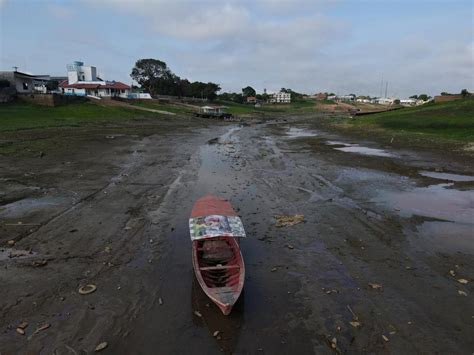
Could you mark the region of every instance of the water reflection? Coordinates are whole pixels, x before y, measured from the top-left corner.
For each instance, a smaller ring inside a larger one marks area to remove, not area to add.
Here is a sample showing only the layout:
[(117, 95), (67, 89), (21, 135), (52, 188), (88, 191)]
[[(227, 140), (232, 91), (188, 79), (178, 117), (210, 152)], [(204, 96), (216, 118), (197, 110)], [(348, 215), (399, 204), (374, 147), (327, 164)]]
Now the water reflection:
[(200, 317), (193, 313), (193, 323), (198, 326), (206, 326), (209, 332), (209, 336), (214, 338), (220, 350), (229, 354), (234, 353), (241, 331), (244, 320), (243, 318), (244, 312), (245, 288), (233, 308), (231, 313), (227, 316), (223, 315), (216, 305), (206, 296), (195, 277), (193, 278), (191, 297), (191, 304), (192, 312), (197, 311), (202, 315)]

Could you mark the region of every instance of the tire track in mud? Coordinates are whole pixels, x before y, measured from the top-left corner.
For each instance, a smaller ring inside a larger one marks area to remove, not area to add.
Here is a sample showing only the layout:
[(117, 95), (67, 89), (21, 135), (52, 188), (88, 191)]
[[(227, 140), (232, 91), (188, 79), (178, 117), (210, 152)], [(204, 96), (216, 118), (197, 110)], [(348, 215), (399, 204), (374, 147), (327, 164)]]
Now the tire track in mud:
[[(118, 333), (123, 326), (123, 319), (134, 317), (143, 312), (146, 302), (155, 294), (146, 292), (148, 286), (146, 277), (135, 283), (130, 283), (131, 276), (145, 272), (152, 266), (149, 261), (159, 256), (160, 244), (155, 242), (152, 255), (147, 249), (148, 239), (144, 239), (149, 223), (148, 219), (138, 217), (144, 215), (151, 205), (161, 204), (161, 196), (165, 195), (168, 181), (179, 172), (182, 162), (167, 160), (165, 166), (147, 167), (146, 163), (151, 160), (160, 162), (161, 158), (157, 159), (148, 153), (142, 160), (132, 156), (132, 164), (128, 165), (111, 178), (109, 182), (85, 197), (73, 206), (55, 215), (22, 242), (33, 245), (41, 243), (36, 247), (48, 252), (44, 256), (49, 264), (41, 269), (30, 269), (35, 274), (49, 274), (53, 276), (44, 285), (44, 290), (25, 290), (26, 295), (16, 295), (14, 304), (6, 308), (2, 308), (2, 327), (13, 319), (27, 319), (31, 322), (38, 319), (38, 314), (25, 306), (25, 301), (34, 296), (36, 309), (44, 309), (40, 319), (47, 320), (53, 325), (49, 331), (36, 335), (26, 347), (33, 351), (50, 349), (51, 353), (60, 344), (80, 350), (80, 344), (95, 344), (105, 331), (110, 334)], [(92, 282), (98, 284), (98, 291), (84, 299), (76, 294), (76, 286), (83, 282)], [(8, 344), (10, 349), (18, 349), (22, 343), (5, 343), (5, 334), (0, 339), (0, 349), (7, 349), (3, 345)], [(147, 179), (151, 173), (161, 184), (141, 184), (141, 178)], [(64, 244), (60, 239), (61, 234), (80, 243), (76, 246), (68, 246), (71, 240)], [(193, 145), (191, 144), (174, 152), (178, 156), (182, 156)], [(138, 296), (129, 306), (123, 307), (123, 302), (134, 294)], [(24, 267), (19, 262), (10, 266), (24, 274)], [(94, 242), (87, 244), (79, 239), (87, 230), (89, 234), (86, 239)], [(53, 249), (56, 244), (68, 250), (67, 255)], [(145, 143), (159, 150), (162, 143), (157, 147), (153, 138)], [(89, 228), (94, 222), (99, 223), (104, 222), (104, 228), (97, 227)], [(105, 216), (109, 213), (114, 217), (110, 220), (101, 221), (101, 216)], [(64, 267), (65, 271), (63, 275), (51, 273)], [(60, 282), (52, 288), (47, 285), (56, 280)], [(108, 212), (109, 205), (121, 204)], [(133, 215), (124, 221), (128, 211)], [(108, 245), (112, 246), (108, 251), (102, 248)], [(126, 209), (131, 205), (135, 210)], [(135, 182), (128, 186), (127, 181)], [(136, 219), (138, 223), (129, 223)], [(57, 299), (66, 299), (58, 303)], [(119, 293), (124, 294), (123, 300)], [(113, 235), (118, 230), (118, 236)], [(158, 174), (151, 169), (158, 170)], [(68, 310), (65, 316), (64, 309)], [(126, 288), (119, 286), (125, 284)]]

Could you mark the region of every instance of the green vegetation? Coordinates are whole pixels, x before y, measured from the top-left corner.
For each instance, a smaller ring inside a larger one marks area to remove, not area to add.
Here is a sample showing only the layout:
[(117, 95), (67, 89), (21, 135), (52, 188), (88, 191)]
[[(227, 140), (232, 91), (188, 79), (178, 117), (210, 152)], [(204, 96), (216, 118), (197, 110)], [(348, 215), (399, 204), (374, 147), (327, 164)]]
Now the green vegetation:
[(0, 104), (0, 131), (10, 131), (24, 129), (53, 127), (68, 126), (78, 126), (82, 124), (107, 122), (116, 119), (131, 119), (139, 117), (157, 117), (156, 113), (116, 107), (101, 106), (91, 102), (86, 102), (55, 107), (51, 107), (22, 103)]
[(128, 101), (126, 102), (134, 106), (138, 106), (151, 109), (157, 110), (161, 110), (170, 112), (178, 114), (192, 114), (197, 111), (191, 107), (183, 105), (162, 103), (156, 101), (150, 100), (146, 100), (148, 101), (142, 100), (144, 101)]
[(166, 63), (157, 59), (139, 59), (132, 70), (131, 77), (152, 95), (168, 95), (182, 97), (203, 97), (213, 101), (217, 96), (217, 92), (221, 90), (220, 85), (210, 82), (206, 83), (196, 81), (191, 83), (188, 79), (183, 79), (173, 73)]
[(474, 100), (470, 99), (439, 103), (432, 103), (417, 107), (403, 109), (395, 111), (376, 114), (367, 116), (363, 116), (353, 121), (353, 125), (362, 127), (367, 126), (374, 126), (395, 131), (421, 134), (434, 135), (443, 138), (465, 141), (474, 141)]

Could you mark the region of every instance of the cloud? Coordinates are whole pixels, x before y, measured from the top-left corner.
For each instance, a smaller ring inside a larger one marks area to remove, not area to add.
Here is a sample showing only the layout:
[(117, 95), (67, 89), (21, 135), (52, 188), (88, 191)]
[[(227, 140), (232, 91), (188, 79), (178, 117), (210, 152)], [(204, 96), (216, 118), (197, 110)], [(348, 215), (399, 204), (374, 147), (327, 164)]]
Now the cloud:
[[(339, 16), (335, 10), (340, 1), (301, 0), (230, 0), (226, 1), (156, 0), (83, 0), (93, 11), (139, 19), (139, 25), (133, 29), (141, 33), (136, 52), (137, 59), (147, 53), (165, 61), (177, 75), (195, 80), (220, 82), (224, 90), (238, 90), (245, 85), (251, 85), (261, 91), (264, 87), (271, 90), (287, 87), (309, 93), (322, 90), (343, 93), (351, 92), (375, 95), (380, 93), (380, 83), (382, 76), (389, 82), (389, 92), (404, 95), (425, 91), (432, 94), (444, 89), (455, 90), (459, 86), (472, 88), (474, 67), (472, 38), (455, 35), (456, 29), (448, 30), (426, 16), (415, 31), (401, 31), (402, 16), (398, 20), (385, 17), (392, 21), (387, 25), (397, 29), (391, 37), (383, 34), (384, 20), (373, 25), (357, 23), (352, 16)], [(365, 36), (357, 36), (357, 28), (366, 26)], [(360, 10), (358, 5), (352, 5), (352, 9)], [(423, 31), (424, 26), (431, 31)], [(373, 11), (367, 7), (364, 11)]]
[(47, 5), (48, 12), (54, 16), (55, 17), (61, 19), (68, 19), (72, 17), (73, 16), (73, 12), (70, 7), (63, 6), (56, 3), (51, 3)]

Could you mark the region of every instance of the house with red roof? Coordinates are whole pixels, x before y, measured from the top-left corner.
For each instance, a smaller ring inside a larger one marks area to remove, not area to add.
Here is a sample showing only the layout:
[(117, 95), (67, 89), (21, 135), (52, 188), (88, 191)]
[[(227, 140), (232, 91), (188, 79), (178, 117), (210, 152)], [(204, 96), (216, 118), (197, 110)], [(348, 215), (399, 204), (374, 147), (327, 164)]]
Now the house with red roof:
[(68, 79), (59, 83), (59, 88), (64, 95), (87, 96), (99, 98), (104, 97), (117, 97), (128, 98), (130, 94), (131, 88), (129, 85), (116, 81), (108, 81), (104, 80), (98, 76), (96, 67), (92, 66), (84, 66), (84, 62), (76, 61), (72, 64), (67, 65), (68, 75)]

